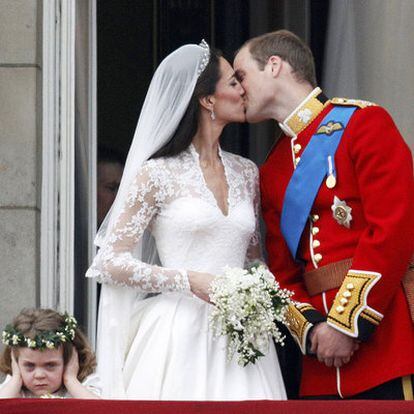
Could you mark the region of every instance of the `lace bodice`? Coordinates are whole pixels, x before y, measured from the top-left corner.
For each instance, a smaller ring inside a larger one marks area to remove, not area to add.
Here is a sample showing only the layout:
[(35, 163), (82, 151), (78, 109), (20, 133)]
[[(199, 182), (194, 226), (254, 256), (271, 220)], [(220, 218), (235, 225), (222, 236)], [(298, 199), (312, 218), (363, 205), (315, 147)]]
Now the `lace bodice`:
[[(99, 251), (87, 273), (87, 277), (97, 277), (100, 282), (132, 287), (144, 292), (189, 291), (187, 270), (220, 274), (224, 266), (244, 267), (248, 262), (261, 258), (258, 222), (259, 201), (258, 170), (254, 163), (237, 155), (219, 150), (228, 186), (228, 214), (224, 215), (218, 205), (213, 193), (209, 190), (200, 167), (198, 154), (192, 144), (187, 150), (174, 157), (162, 158), (146, 161), (131, 186), (120, 215), (103, 247)], [(145, 231), (150, 231), (155, 240), (161, 266), (146, 263), (140, 260), (135, 253)]]

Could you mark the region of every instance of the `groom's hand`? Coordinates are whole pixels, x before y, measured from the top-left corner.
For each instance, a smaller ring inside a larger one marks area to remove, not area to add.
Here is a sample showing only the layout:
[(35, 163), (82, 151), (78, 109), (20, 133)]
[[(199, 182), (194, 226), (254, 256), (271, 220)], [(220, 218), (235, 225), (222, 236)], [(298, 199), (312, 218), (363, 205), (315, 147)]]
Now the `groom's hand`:
[(315, 326), (312, 330), (310, 339), (311, 343), (311, 352), (316, 354), (319, 361), (324, 363), (329, 367), (333, 366), (340, 367), (349, 362), (354, 352), (359, 348), (359, 344), (352, 338), (340, 332), (329, 326), (325, 321)]

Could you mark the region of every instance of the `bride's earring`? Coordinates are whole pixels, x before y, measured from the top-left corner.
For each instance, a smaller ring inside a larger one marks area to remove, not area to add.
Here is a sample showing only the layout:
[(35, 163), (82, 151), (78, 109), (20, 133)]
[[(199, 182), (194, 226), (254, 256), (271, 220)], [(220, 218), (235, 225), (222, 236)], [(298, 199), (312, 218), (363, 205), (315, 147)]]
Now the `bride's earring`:
[(210, 116), (212, 121), (214, 121), (216, 118), (213, 107), (210, 112)]

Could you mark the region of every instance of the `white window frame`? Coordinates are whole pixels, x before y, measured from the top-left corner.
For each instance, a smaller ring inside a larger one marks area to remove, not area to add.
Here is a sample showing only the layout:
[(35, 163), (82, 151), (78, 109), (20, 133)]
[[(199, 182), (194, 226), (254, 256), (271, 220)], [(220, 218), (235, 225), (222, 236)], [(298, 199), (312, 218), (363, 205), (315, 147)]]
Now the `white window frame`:
[[(43, 56), (42, 73), (42, 180), (40, 234), (40, 306), (53, 308), (62, 311), (74, 312), (74, 251), (75, 173), (75, 70), (76, 0), (43, 0), (42, 49)], [(88, 178), (91, 191), (88, 215), (88, 230), (89, 244), (88, 255), (90, 262), (95, 252), (93, 242), (96, 219), (96, 71), (96, 0), (89, 0), (89, 6), (89, 92), (88, 113), (89, 121), (88, 140), (90, 172)], [(96, 282), (88, 280), (88, 314), (87, 329), (93, 343), (95, 338), (96, 320)]]
[(73, 252), (74, 218), (74, 76), (75, 62), (74, 58), (75, 30), (75, 1), (45, 0), (43, 4), (43, 51), (42, 84), (43, 91), (42, 104), (42, 176), (40, 270), (40, 305), (73, 313), (74, 300), (73, 289), (74, 285)]

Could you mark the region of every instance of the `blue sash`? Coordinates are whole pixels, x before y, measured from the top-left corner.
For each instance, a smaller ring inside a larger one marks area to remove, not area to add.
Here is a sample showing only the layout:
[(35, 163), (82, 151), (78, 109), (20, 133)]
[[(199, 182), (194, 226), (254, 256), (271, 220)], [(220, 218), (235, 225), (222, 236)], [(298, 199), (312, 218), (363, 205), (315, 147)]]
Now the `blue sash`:
[(325, 117), (315, 133), (306, 147), (287, 187), (282, 208), (281, 221), (281, 231), (286, 241), (293, 258), (296, 258), (298, 246), (316, 196), (323, 181), (328, 172), (329, 164), (329, 156), (331, 161), (331, 173), (335, 174), (333, 163), (334, 163), (334, 156), (341, 139), (344, 131), (352, 115), (357, 108), (349, 106), (335, 106)]

